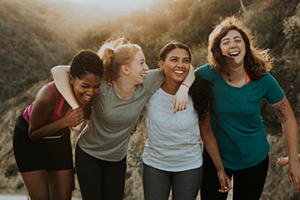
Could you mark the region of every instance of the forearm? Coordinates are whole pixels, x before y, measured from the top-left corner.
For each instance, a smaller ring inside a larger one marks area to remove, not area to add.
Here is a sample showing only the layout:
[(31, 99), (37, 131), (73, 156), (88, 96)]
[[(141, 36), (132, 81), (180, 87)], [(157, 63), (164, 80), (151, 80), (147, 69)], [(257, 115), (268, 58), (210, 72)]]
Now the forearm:
[(194, 68), (191, 64), (190, 66), (189, 72), (188, 74), (182, 83), (188, 86), (188, 88), (189, 86), (190, 88), (193, 83), (195, 79)]
[(69, 70), (70, 72), (69, 66), (57, 66), (51, 69), (55, 84), (58, 90), (68, 103), (71, 107), (73, 109), (79, 107), (78, 101), (77, 100), (72, 90), (72, 88), (69, 80)]
[(211, 158), (218, 172), (222, 172), (225, 171), (224, 168), (223, 163), (221, 159), (218, 146), (217, 141), (214, 135), (208, 134), (202, 134), (201, 136), (204, 143), (205, 147)]
[(298, 153), (298, 132), (297, 123), (294, 117), (292, 117), (286, 120), (287, 121), (282, 122), (282, 129), (285, 136), (286, 144), (288, 152), (289, 160), (289, 162), (299, 162)]
[(204, 143), (205, 147), (211, 158), (218, 172), (226, 171), (224, 169), (223, 162), (222, 162), (219, 150), (217, 141), (212, 129), (209, 112), (208, 114), (207, 112), (205, 119), (199, 121), (200, 133), (202, 139)]
[(52, 135), (58, 131), (68, 126), (66, 125), (68, 124), (64, 123), (63, 119), (61, 119), (56, 121), (41, 127), (33, 131), (31, 131), (31, 127), (29, 127), (29, 135), (30, 139), (35, 140), (41, 139), (45, 137), (48, 137)]

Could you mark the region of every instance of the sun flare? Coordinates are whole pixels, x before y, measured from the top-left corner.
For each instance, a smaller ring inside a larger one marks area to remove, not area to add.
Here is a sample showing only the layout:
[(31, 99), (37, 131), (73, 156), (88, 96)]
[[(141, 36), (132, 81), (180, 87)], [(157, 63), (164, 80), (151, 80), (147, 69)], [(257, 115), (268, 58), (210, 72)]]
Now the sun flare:
[(124, 12), (128, 12), (137, 9), (147, 9), (147, 6), (148, 8), (150, 4), (160, 1), (161, 0), (108, 0), (68, 0), (71, 1), (79, 3), (91, 3), (96, 4), (108, 10), (118, 10)]

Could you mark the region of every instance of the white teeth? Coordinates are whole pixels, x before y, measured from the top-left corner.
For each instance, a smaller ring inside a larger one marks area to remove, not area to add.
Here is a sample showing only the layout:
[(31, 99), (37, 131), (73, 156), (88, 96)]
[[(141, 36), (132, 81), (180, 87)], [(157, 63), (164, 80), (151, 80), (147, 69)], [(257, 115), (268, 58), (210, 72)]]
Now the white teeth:
[(230, 53), (230, 56), (234, 56), (239, 55), (239, 52), (234, 52)]
[(142, 74), (140, 75), (144, 77), (145, 75), (146, 74)]
[(181, 74), (185, 73), (182, 71), (175, 71), (175, 73)]

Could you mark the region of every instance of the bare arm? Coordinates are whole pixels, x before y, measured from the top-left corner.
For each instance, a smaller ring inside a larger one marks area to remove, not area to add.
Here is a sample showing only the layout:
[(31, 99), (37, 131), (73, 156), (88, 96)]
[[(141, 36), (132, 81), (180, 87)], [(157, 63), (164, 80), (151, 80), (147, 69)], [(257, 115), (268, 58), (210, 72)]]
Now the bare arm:
[(73, 109), (74, 109), (80, 106), (72, 90), (71, 84), (70, 84), (69, 80), (70, 66), (64, 65), (59, 65), (61, 66), (56, 66), (53, 68), (51, 70), (52, 76), (53, 74), (54, 81), (58, 90), (62, 95), (71, 107)]
[(175, 96), (174, 103), (173, 102), (174, 108), (174, 114), (178, 111), (184, 110), (187, 108), (188, 102), (188, 93), (189, 89), (193, 83), (195, 79), (194, 69), (192, 65), (190, 65), (190, 67), (189, 72), (187, 76), (180, 86)]
[(47, 123), (47, 120), (52, 112), (55, 110), (56, 100), (56, 95), (52, 89), (46, 86), (45, 86), (38, 92), (30, 117), (29, 128), (28, 132), (29, 136), (32, 140), (40, 139), (51, 135), (63, 128), (81, 123), (83, 120), (83, 110), (80, 108), (73, 110), (69, 109), (64, 116), (58, 120), (51, 123)]
[(205, 119), (199, 121), (200, 133), (202, 139), (205, 145), (205, 147), (209, 154), (217, 170), (217, 175), (219, 179), (221, 185), (221, 189), (219, 189), (219, 192), (228, 192), (231, 188), (231, 181), (228, 177), (225, 171), (221, 158), (219, 151), (218, 144), (212, 129), (209, 113), (208, 113)]
[(280, 121), (281, 123), (283, 132), (285, 136), (287, 148), (288, 149), (289, 165), (289, 177), (292, 184), (295, 185), (296, 183), (296, 188), (297, 192), (300, 192), (300, 167), (298, 155), (298, 132), (297, 123), (294, 114), (290, 105), (286, 97), (286, 95), (280, 102), (271, 105), (274, 112)]
[[(71, 107), (73, 110), (79, 107), (80, 106), (72, 90), (71, 84), (70, 84), (69, 80), (70, 66), (66, 65), (58, 65), (60, 66), (53, 67), (51, 70), (52, 76), (53, 74), (54, 81), (58, 90), (62, 95)], [(82, 124), (77, 125), (79, 126), (72, 126), (72, 130), (76, 131), (80, 130)]]

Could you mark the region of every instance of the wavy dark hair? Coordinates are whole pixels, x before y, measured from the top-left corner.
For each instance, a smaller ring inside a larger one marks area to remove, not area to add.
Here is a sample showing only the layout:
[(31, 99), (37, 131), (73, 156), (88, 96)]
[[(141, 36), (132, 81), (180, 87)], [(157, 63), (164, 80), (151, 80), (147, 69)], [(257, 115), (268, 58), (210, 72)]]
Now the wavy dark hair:
[(214, 84), (210, 81), (203, 79), (200, 77), (196, 76), (195, 79), (195, 80), (189, 91), (190, 96), (191, 95), (193, 101), (194, 107), (195, 111), (196, 110), (198, 117), (199, 120), (205, 120), (208, 115), (206, 114), (213, 111), (210, 109), (212, 108), (213, 94), (211, 90), (211, 85)]
[(251, 80), (258, 80), (264, 75), (271, 70), (272, 66), (271, 65), (272, 59), (266, 50), (260, 50), (254, 47), (252, 43), (253, 39), (249, 29), (244, 26), (241, 21), (234, 17), (228, 17), (217, 26), (212, 32), (209, 37), (208, 56), (208, 60), (212, 67), (216, 70), (230, 77), (229, 65), (233, 62), (232, 58), (227, 57), (222, 55), (220, 47), (220, 43), (221, 39), (227, 35), (229, 31), (234, 30), (238, 31), (241, 35), (245, 43), (246, 52), (244, 60), (244, 64), (246, 72), (248, 73)]

